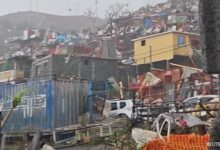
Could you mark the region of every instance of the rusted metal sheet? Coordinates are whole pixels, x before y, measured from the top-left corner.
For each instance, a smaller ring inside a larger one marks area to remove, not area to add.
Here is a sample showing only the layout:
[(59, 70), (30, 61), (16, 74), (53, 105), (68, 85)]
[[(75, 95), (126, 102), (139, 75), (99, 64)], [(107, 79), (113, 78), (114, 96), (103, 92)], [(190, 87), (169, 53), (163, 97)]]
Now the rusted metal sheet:
[(70, 125), (78, 123), (78, 116), (82, 115), (85, 111), (87, 94), (87, 82), (82, 82), (78, 80), (59, 80), (55, 81), (50, 80), (46, 81), (40, 81), (14, 85), (6, 85), (0, 86), (0, 104), (2, 108), (2, 118), (12, 106), (12, 98), (17, 93), (23, 90), (27, 89), (29, 90), (23, 98), (21, 104), (15, 108), (11, 116), (10, 116), (2, 130), (2, 132), (19, 132), (36, 131), (41, 130), (50, 131), (54, 128)]

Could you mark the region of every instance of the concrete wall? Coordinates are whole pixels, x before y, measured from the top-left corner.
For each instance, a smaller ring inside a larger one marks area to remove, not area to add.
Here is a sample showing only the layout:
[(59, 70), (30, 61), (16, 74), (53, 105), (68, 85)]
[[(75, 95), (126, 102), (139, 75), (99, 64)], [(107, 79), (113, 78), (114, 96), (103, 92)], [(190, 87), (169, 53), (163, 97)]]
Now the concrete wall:
[[(79, 61), (80, 59), (75, 57), (71, 57), (67, 58), (69, 57), (66, 55), (54, 55), (52, 56), (52, 60), (51, 64), (52, 62), (51, 68), (52, 74), (67, 76), (78, 76), (78, 68), (80, 61)], [(68, 58), (69, 60), (67, 61)]]
[[(110, 77), (114, 77), (117, 79), (118, 77), (117, 60), (111, 59), (106, 59), (87, 57), (75, 57), (71, 56), (67, 62), (67, 55), (52, 55), (54, 56), (49, 56), (33, 63), (32, 72), (32, 78), (40, 77), (42, 79), (47, 79), (52, 78), (52, 75), (56, 75), (55, 74), (59, 76), (70, 77), (74, 76), (78, 77), (82, 79), (90, 80), (94, 80), (101, 81), (106, 80)], [(36, 73), (37, 67), (41, 69), (40, 70), (39, 74)], [(47, 66), (45, 66), (45, 63), (47, 63)]]
[(107, 59), (93, 58), (85, 57), (81, 57), (80, 64), (79, 69), (80, 67), (79, 73), (81, 78), (83, 79), (94, 80), (101, 81), (106, 80), (111, 77), (113, 77), (116, 79), (118, 79), (118, 71), (117, 64), (118, 66), (117, 60)]
[(47, 57), (42, 58), (32, 63), (31, 74), (31, 79), (34, 80), (47, 79), (51, 79), (51, 75), (53, 74), (52, 69), (52, 60), (51, 56), (47, 56)]

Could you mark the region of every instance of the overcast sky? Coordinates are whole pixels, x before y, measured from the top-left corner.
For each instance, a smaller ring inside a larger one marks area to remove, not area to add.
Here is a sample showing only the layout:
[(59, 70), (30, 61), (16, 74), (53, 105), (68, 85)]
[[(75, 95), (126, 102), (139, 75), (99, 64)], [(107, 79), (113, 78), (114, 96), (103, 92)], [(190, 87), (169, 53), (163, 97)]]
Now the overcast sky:
[[(105, 10), (111, 5), (118, 2), (122, 3), (126, 3), (129, 4), (129, 8), (132, 10), (135, 10), (139, 8), (148, 4), (154, 4), (155, 2), (162, 1), (167, 1), (165, 0), (4, 0), (0, 0), (0, 15), (3, 15), (12, 13), (20, 11), (30, 11), (28, 10), (44, 12), (52, 14), (63, 15), (83, 15), (85, 11), (87, 8), (91, 8), (95, 9), (96, 7), (95, 8), (96, 1), (97, 1), (97, 5), (98, 15), (100, 17), (105, 17)], [(72, 11), (68, 11), (71, 7)]]

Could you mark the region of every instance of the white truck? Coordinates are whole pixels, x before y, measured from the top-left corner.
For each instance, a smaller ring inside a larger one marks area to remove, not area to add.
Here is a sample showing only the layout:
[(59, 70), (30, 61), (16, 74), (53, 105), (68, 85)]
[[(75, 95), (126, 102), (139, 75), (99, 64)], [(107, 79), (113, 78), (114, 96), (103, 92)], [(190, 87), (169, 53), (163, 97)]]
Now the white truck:
[(126, 117), (130, 119), (135, 118), (140, 114), (143, 116), (146, 116), (150, 114), (150, 109), (146, 107), (137, 107), (134, 109), (133, 99), (122, 100), (116, 99), (112, 99), (114, 100), (106, 100), (105, 103), (103, 111), (103, 115), (107, 117), (116, 117), (114, 116), (122, 117)]
[(133, 117), (132, 116), (133, 103), (131, 99), (127, 100), (122, 100), (114, 99), (112, 100), (106, 100), (105, 103), (103, 111), (103, 115), (107, 117), (120, 116), (127, 116), (129, 118)]

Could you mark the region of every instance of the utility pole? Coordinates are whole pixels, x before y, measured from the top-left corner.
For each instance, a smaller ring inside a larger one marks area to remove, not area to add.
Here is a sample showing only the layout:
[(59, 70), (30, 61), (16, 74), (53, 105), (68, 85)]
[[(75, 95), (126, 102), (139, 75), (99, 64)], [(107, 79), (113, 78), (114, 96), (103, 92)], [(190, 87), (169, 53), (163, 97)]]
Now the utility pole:
[(82, 65), (80, 61), (78, 64), (78, 76), (81, 80), (82, 77), (81, 76), (81, 69)]
[(171, 8), (175, 8), (176, 4), (175, 0), (169, 0), (169, 4), (171, 5)]
[(29, 11), (32, 11), (32, 0), (29, 0)]
[(95, 11), (98, 15), (98, 6), (97, 8), (98, 4), (98, 0), (95, 0)]
[[(152, 65), (153, 67), (152, 62), (152, 49), (151, 44), (149, 49), (150, 51), (150, 71), (152, 71)], [(151, 86), (149, 84), (149, 99), (151, 105)]]
[(219, 74), (220, 72), (220, 62), (219, 64), (220, 56), (220, 25), (219, 27), (220, 21), (220, 1), (218, 0), (200, 0), (200, 15), (202, 24), (201, 25), (201, 33), (202, 39), (203, 53), (206, 58), (206, 70), (208, 73), (215, 74)]
[(169, 60), (166, 60), (166, 69), (169, 70), (170, 68)]
[(95, 80), (95, 63), (93, 59), (92, 64), (92, 80)]
[(152, 60), (152, 48), (150, 44), (150, 50), (149, 48), (150, 52), (150, 70), (151, 72), (153, 67)]
[(218, 74), (218, 94), (220, 94), (220, 74)]
[(202, 24), (201, 25), (202, 47), (203, 53), (206, 59), (206, 71), (211, 74), (219, 74), (219, 79), (220, 77), (220, 62), (219, 64), (220, 56), (220, 25), (219, 27), (220, 21), (220, 1), (218, 0), (213, 0), (209, 1), (205, 0), (200, 0), (200, 16)]
[(38, 0), (36, 0), (36, 12), (38, 12)]
[[(220, 56), (220, 25), (219, 27), (220, 21), (220, 0), (200, 0), (199, 2), (200, 8), (201, 28), (201, 32), (202, 42), (203, 48), (202, 48), (204, 56), (205, 56), (206, 60), (206, 71), (211, 74), (218, 74), (219, 81), (218, 85), (220, 86), (220, 62), (219, 64)], [(216, 145), (220, 140), (219, 128), (220, 124), (220, 115), (218, 112), (218, 116), (215, 119), (212, 125), (212, 127), (210, 139), (210, 143), (209, 150), (218, 150), (220, 145)]]
[(135, 65), (136, 76), (137, 82), (139, 78), (138, 79), (139, 76), (138, 65), (136, 60)]

